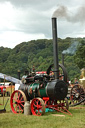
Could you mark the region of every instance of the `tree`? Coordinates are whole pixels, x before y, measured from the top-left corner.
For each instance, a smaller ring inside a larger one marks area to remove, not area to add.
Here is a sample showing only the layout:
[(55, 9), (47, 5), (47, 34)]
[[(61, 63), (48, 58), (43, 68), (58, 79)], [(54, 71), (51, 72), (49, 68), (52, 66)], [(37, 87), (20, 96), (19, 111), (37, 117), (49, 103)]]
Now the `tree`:
[(76, 54), (74, 56), (74, 61), (80, 69), (85, 68), (85, 40), (82, 40), (80, 44), (77, 49)]

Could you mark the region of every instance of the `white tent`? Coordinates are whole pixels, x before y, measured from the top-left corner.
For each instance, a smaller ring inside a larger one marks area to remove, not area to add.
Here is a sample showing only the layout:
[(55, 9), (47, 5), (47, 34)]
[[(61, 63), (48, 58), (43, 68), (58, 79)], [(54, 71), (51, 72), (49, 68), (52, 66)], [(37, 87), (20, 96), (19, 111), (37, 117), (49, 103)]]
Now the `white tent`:
[(21, 80), (18, 79), (7, 75), (2, 73), (0, 73), (0, 78), (1, 78), (14, 83), (17, 84), (21, 84), (22, 83)]

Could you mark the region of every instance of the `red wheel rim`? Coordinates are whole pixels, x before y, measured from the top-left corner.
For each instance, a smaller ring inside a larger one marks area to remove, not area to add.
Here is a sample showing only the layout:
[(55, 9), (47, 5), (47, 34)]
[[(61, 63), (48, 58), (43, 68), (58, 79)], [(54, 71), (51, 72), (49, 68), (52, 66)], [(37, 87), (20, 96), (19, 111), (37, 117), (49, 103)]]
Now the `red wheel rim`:
[(21, 90), (17, 90), (13, 92), (11, 96), (10, 103), (12, 112), (15, 113), (23, 113), (24, 109), (24, 104), (26, 100), (26, 96), (25, 96), (24, 92), (21, 91)]
[(44, 101), (40, 98), (34, 98), (31, 103), (31, 111), (33, 115), (41, 116), (42, 115), (45, 113), (45, 106)]

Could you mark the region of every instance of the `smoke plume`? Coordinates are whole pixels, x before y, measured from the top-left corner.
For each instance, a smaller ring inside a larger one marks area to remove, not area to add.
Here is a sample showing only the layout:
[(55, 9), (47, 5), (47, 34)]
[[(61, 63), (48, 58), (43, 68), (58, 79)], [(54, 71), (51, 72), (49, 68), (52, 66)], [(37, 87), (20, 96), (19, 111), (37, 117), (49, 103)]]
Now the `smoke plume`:
[(71, 44), (71, 45), (68, 49), (63, 51), (62, 54), (74, 54), (76, 52), (77, 48), (77, 47), (79, 43), (80, 42), (76, 41), (75, 42)]
[(73, 12), (73, 9), (72, 12), (66, 7), (64, 6), (59, 6), (54, 12), (52, 17), (63, 17), (69, 22), (74, 22), (72, 23), (80, 22), (84, 23), (85, 21), (85, 6), (80, 6), (82, 7), (77, 8), (76, 12)]

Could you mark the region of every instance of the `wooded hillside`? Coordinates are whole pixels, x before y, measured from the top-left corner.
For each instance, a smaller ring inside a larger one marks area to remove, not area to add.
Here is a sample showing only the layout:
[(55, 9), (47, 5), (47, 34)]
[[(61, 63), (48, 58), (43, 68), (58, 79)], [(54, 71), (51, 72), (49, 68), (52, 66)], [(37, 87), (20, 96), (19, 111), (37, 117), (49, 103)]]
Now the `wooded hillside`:
[[(45, 39), (42, 39), (38, 40), (34, 40), (27, 42), (23, 42), (16, 46), (12, 49), (8, 48), (0, 47), (0, 72), (6, 74), (10, 75), (17, 78), (17, 71), (20, 70), (21, 72), (21, 77), (24, 73), (24, 71), (30, 68), (32, 69), (33, 65), (35, 66), (35, 70), (38, 71), (46, 71), (49, 66), (49, 65), (53, 63), (53, 43), (51, 39), (49, 40)], [(74, 56), (72, 56), (76, 53), (72, 54), (67, 52), (66, 53), (64, 56), (64, 60), (65, 66), (67, 70), (69, 78), (70, 79), (72, 80), (73, 79), (80, 76), (80, 70), (76, 64), (74, 62)], [(80, 38), (75, 38), (77, 39), (70, 38), (62, 39), (58, 38), (58, 45), (59, 51), (58, 49), (59, 55), (59, 63), (62, 63), (62, 52), (66, 50), (75, 42), (75, 43), (79, 42), (79, 43), (84, 39)]]

